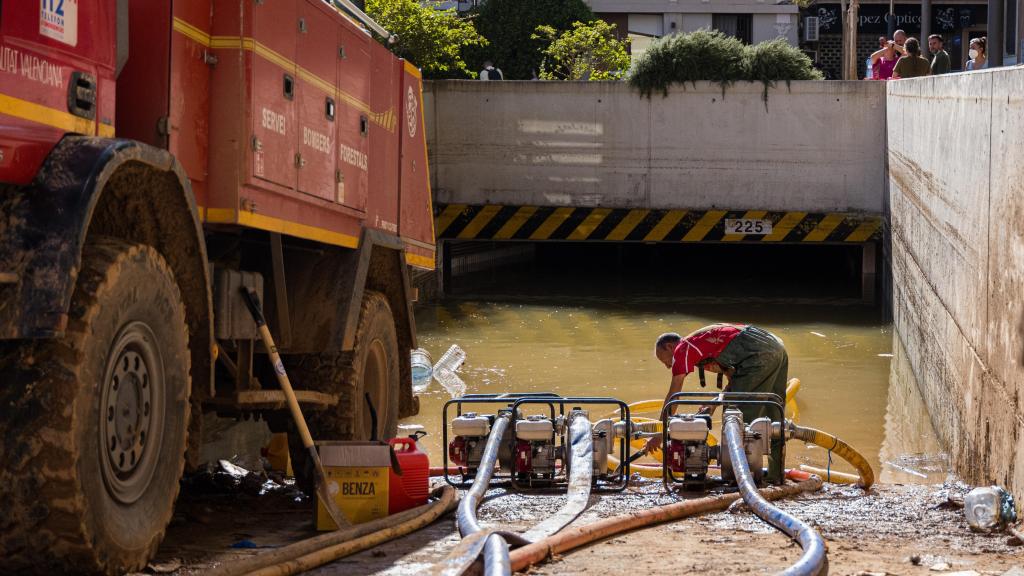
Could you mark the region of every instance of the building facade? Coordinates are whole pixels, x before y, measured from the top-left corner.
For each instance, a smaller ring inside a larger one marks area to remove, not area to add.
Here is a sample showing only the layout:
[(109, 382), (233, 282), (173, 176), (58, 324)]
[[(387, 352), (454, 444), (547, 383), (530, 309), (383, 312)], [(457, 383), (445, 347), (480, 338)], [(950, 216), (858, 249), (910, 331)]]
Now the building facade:
[(634, 55), (642, 51), (651, 40), (677, 32), (690, 32), (703, 28), (716, 29), (751, 44), (782, 37), (795, 47), (799, 42), (799, 8), (793, 4), (759, 0), (585, 0), (599, 18), (614, 24), (623, 36), (628, 35), (632, 41), (632, 50)]

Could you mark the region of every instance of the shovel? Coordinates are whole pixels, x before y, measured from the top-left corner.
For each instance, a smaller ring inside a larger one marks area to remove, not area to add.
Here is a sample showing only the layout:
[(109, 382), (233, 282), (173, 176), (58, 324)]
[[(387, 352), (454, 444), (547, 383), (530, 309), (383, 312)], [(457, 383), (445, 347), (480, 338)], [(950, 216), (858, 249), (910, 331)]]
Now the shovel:
[(247, 306), (256, 323), (263, 342), (269, 354), (279, 384), (286, 397), (290, 411), (300, 434), (303, 444), (313, 462), (317, 479), (317, 494), (337, 527), (342, 528), (351, 526), (351, 524), (340, 510), (329, 492), (326, 475), (321, 461), (278, 352), (266, 323), (257, 294), (253, 288), (243, 287), (241, 289)]

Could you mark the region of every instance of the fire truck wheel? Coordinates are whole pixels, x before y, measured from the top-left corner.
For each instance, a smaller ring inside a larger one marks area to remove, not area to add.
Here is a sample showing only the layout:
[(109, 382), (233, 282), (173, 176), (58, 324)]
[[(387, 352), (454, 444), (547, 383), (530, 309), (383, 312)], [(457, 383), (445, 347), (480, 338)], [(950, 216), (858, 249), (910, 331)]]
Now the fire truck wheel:
[(0, 361), (13, 377), (0, 390), (0, 434), (2, 438), (0, 480), (0, 557), (4, 557), (4, 569), (42, 573), (121, 573), (141, 570), (156, 551), (172, 514), (184, 462), (189, 411), (190, 361), (184, 306), (169, 265), (152, 247), (103, 238), (86, 245), (63, 337), (4, 349)]
[[(399, 347), (392, 311), (384, 295), (374, 291), (366, 291), (361, 305), (353, 352), (345, 354), (304, 355), (286, 359), (286, 367), (296, 387), (339, 394), (339, 404), (322, 411), (310, 412), (307, 417), (313, 440), (367, 440), (373, 437), (371, 403), (377, 418), (376, 437), (381, 440), (393, 437), (397, 431), (400, 385)], [(294, 470), (300, 485), (309, 492), (311, 488), (312, 473), (297, 435), (289, 434)]]

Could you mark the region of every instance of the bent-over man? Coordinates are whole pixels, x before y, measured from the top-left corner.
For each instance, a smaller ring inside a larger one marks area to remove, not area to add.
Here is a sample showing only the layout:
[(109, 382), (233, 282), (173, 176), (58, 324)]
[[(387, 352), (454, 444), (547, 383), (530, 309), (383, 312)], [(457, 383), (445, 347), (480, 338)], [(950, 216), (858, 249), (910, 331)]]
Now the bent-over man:
[[(788, 356), (781, 339), (765, 330), (751, 325), (721, 323), (704, 327), (684, 337), (676, 333), (664, 333), (656, 340), (655, 355), (673, 374), (665, 402), (674, 394), (682, 390), (685, 378), (697, 370), (702, 387), (705, 382), (704, 372), (716, 373), (720, 387), (723, 376), (729, 380), (723, 391), (738, 392), (765, 392), (777, 394), (784, 402), (788, 377)], [(745, 406), (741, 408), (745, 425), (762, 416), (768, 416), (774, 421), (779, 421), (779, 413), (762, 406)], [(769, 478), (781, 478), (782, 441), (772, 441), (772, 462)], [(661, 436), (654, 436), (647, 442), (648, 451), (660, 448)], [(714, 407), (705, 407), (700, 410), (709, 414), (714, 411)]]

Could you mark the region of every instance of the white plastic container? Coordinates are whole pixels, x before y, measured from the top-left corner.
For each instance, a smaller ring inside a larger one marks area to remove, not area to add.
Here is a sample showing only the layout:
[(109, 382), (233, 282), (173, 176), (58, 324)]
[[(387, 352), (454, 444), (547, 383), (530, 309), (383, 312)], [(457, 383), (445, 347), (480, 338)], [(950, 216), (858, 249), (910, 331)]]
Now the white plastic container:
[(553, 432), (553, 424), (551, 420), (547, 418), (532, 418), (525, 420), (518, 420), (516, 423), (516, 436), (518, 440), (537, 441), (545, 441), (551, 439)]
[(690, 442), (706, 442), (709, 431), (706, 421), (704, 419), (694, 418), (691, 416), (682, 416), (669, 419), (669, 439)]
[(413, 392), (418, 394), (426, 390), (432, 381), (433, 367), (432, 359), (428, 351), (422, 348), (418, 348), (411, 351), (411, 363), (412, 385)]
[(473, 413), (466, 413), (452, 420), (452, 433), (454, 436), (473, 437), (483, 437), (488, 435), (490, 431), (490, 423), (487, 417)]
[(968, 523), (973, 530), (986, 531), (999, 531), (1016, 520), (1016, 513), (1013, 499), (1011, 495), (999, 486), (977, 487), (964, 497), (964, 510)]

